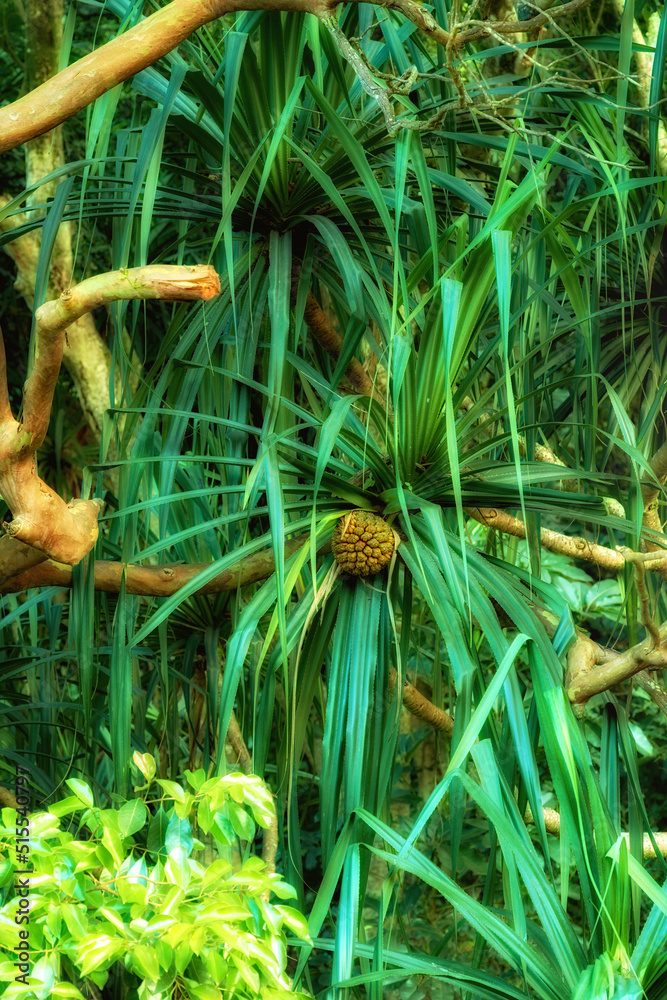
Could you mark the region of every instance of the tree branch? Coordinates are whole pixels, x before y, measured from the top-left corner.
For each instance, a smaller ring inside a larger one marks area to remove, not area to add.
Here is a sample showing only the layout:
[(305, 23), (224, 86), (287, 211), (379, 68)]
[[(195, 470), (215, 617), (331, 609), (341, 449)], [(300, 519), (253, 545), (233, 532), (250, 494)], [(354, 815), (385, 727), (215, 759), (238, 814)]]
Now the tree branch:
[[(663, 623), (659, 628), (660, 645), (656, 647), (652, 636), (610, 659), (606, 658), (603, 662), (587, 657), (585, 653), (574, 654), (574, 661), (568, 656), (568, 662), (571, 666), (566, 677), (566, 691), (571, 702), (583, 704), (594, 695), (609, 689), (637, 674), (646, 667), (667, 667), (667, 650), (664, 646), (667, 639), (667, 623)], [(576, 647), (580, 639), (572, 648)]]
[[(137, 25), (65, 69), (48, 81), (7, 107), (0, 109), (0, 153), (53, 129), (120, 83), (143, 70), (174, 49), (200, 27), (228, 13), (261, 9), (311, 13), (318, 17), (334, 35), (342, 55), (351, 62), (362, 84), (379, 103), (391, 132), (399, 127), (420, 128), (425, 127), (409, 119), (396, 121), (385, 89), (376, 83), (353, 51), (348, 40), (341, 32), (333, 15), (336, 5), (335, 0), (172, 0), (167, 6), (144, 19)], [(552, 12), (546, 12), (555, 0), (539, 0), (534, 5), (539, 12), (527, 21), (463, 21), (453, 24), (447, 32), (416, 0), (368, 0), (380, 6), (398, 10), (430, 38), (454, 52), (475, 39), (521, 32), (530, 32), (555, 18), (574, 13), (590, 4), (591, 0), (568, 0)]]
[(3, 349), (0, 355), (0, 493), (12, 512), (13, 520), (3, 525), (8, 534), (59, 562), (74, 566), (91, 550), (98, 536), (98, 517), (103, 504), (98, 500), (73, 500), (67, 503), (37, 475), (35, 455), (47, 432), (55, 387), (59, 375), (67, 326), (99, 305), (130, 299), (161, 299), (166, 301), (207, 300), (219, 293), (219, 279), (211, 266), (188, 267), (161, 265), (111, 272), (88, 279), (41, 306), (35, 313), (35, 362), (24, 387), (22, 420), (15, 420), (9, 407)]
[[(541, 544), (550, 551), (575, 559), (591, 562), (603, 569), (616, 572), (623, 568), (625, 562), (640, 563), (644, 570), (648, 569), (655, 570), (664, 575), (667, 571), (667, 549), (656, 549), (649, 553), (636, 553), (623, 545), (613, 549), (592, 543), (579, 536), (570, 536), (550, 529), (542, 528), (540, 534)], [(482, 524), (521, 539), (526, 539), (526, 526), (521, 520), (503, 510), (492, 508), (466, 508), (467, 515)]]
[[(617, 571), (623, 568), (626, 559), (619, 551), (592, 543), (581, 537), (567, 535), (542, 527), (540, 534), (541, 543), (548, 550), (577, 559), (589, 561), (606, 570)], [(505, 511), (494, 508), (468, 508), (465, 513), (482, 524), (518, 538), (526, 539), (526, 527), (523, 522)]]
[(667, 689), (657, 679), (650, 670), (643, 670), (634, 676), (634, 682), (648, 694), (663, 714), (667, 717)]
[[(402, 703), (409, 712), (434, 729), (450, 737), (452, 736), (454, 727), (454, 718), (443, 710), (436, 706), (424, 696), (411, 684), (406, 679), (403, 686)], [(390, 693), (395, 688), (398, 678), (396, 669), (390, 668), (388, 684)]]
[(534, 31), (542, 26), (559, 18), (573, 14), (589, 6), (593, 0), (572, 0), (559, 4), (556, 9), (551, 10), (555, 0), (546, 0), (546, 2), (533, 2), (530, 6), (542, 11), (531, 18), (520, 21), (503, 21), (491, 22), (482, 20), (478, 21), (471, 20), (461, 26), (466, 30), (459, 30), (456, 39), (456, 44), (459, 48), (472, 41), (495, 35), (503, 35)]
[[(126, 593), (138, 595), (166, 597), (176, 593), (198, 574), (208, 567), (210, 563), (153, 566), (144, 566), (107, 561), (96, 561), (94, 569), (94, 590), (112, 593), (119, 593), (124, 573)], [(272, 550), (268, 549), (245, 557), (215, 577), (197, 591), (197, 595), (234, 590), (270, 576), (276, 569)], [(20, 573), (4, 581), (0, 577), (0, 593), (14, 593), (38, 587), (54, 586), (68, 588), (72, 586), (73, 574), (72, 567), (49, 560)], [(285, 559), (293, 554), (308, 540), (308, 536), (299, 536), (285, 542)]]
[[(0, 535), (0, 593), (3, 592), (3, 585), (14, 577), (25, 574), (29, 570), (47, 559), (46, 554), (27, 544), (7, 535)], [(66, 569), (71, 573), (71, 567), (67, 566)]]
[[(543, 811), (544, 822), (546, 831), (556, 836), (560, 836), (561, 824), (560, 814), (553, 809), (544, 806)], [(643, 859), (656, 858), (656, 851), (649, 835), (644, 833), (643, 842)], [(658, 832), (653, 835), (659, 851), (662, 856), (667, 857), (667, 832)], [(527, 806), (524, 819), (527, 824), (535, 823), (531, 809)], [(622, 833), (623, 838), (629, 842), (629, 833)]]
[(308, 12), (325, 17), (334, 4), (325, 0), (213, 0), (173, 0), (165, 7), (144, 19), (137, 25), (60, 72), (50, 80), (10, 105), (0, 109), (0, 152), (13, 148), (34, 137), (49, 131), (72, 116), (118, 84), (143, 70), (174, 49), (197, 29), (227, 13), (245, 10), (266, 9)]
[[(565, 688), (570, 700), (576, 699), (573, 704), (573, 709), (578, 718), (583, 715), (584, 702), (597, 691), (592, 691), (580, 700), (576, 698), (579, 680), (585, 677), (598, 666), (616, 664), (619, 658), (626, 654), (600, 645), (581, 630), (577, 628), (577, 638), (568, 652)], [(659, 681), (642, 665), (639, 671), (633, 674), (635, 683), (647, 692), (659, 709), (667, 716), (667, 691)], [(549, 637), (553, 639), (559, 624), (559, 618), (551, 612), (539, 606), (533, 605), (530, 609), (540, 621)], [(498, 604), (493, 600), (494, 608), (503, 627), (517, 627)]]
[[(311, 290), (309, 289), (305, 305), (304, 318), (314, 337), (333, 359), (337, 362), (343, 347), (343, 339), (330, 321)], [(371, 379), (363, 366), (356, 357), (352, 357), (345, 370), (345, 374), (359, 394), (375, 398), (385, 408), (387, 404), (375, 387)]]

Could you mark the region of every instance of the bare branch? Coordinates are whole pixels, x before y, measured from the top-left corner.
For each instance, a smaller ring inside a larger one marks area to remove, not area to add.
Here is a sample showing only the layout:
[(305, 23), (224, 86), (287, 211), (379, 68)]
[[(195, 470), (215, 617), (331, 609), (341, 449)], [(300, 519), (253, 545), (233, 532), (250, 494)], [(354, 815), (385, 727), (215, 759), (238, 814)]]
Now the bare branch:
[(504, 35), (522, 32), (531, 32), (552, 21), (577, 12), (589, 6), (593, 0), (572, 0), (559, 4), (556, 9), (550, 10), (555, 0), (547, 0), (547, 2), (535, 2), (530, 5), (543, 11), (531, 18), (521, 21), (498, 21), (494, 22), (480, 21), (469, 21), (470, 26), (467, 30), (459, 31), (456, 41), (457, 46), (461, 47), (471, 41), (487, 37), (494, 34)]
[[(619, 551), (592, 543), (581, 537), (567, 535), (542, 527), (540, 535), (542, 545), (547, 549), (573, 558), (592, 562), (604, 569), (615, 571), (622, 569), (625, 562), (624, 556)], [(494, 508), (470, 508), (465, 512), (480, 523), (519, 538), (526, 538), (526, 526), (522, 521), (502, 510)]]
[[(343, 348), (343, 342), (342, 338), (329, 319), (315, 297), (310, 288), (307, 295), (304, 316), (305, 320), (314, 337), (336, 362)], [(358, 393), (374, 398), (379, 401), (385, 407), (387, 405), (377, 390), (368, 374), (356, 357), (352, 357), (345, 371), (346, 375)]]
[(605, 658), (604, 662), (596, 661), (599, 665), (566, 677), (567, 695), (571, 702), (583, 704), (594, 695), (607, 690), (637, 674), (647, 667), (659, 667), (663, 668), (667, 666), (667, 648), (663, 648), (667, 638), (667, 623), (663, 623), (659, 630), (659, 645), (655, 645), (652, 636), (610, 659)]
[[(143, 70), (174, 49), (200, 27), (227, 13), (259, 9), (305, 12), (317, 15), (334, 35), (340, 51), (353, 66), (363, 86), (379, 103), (391, 133), (401, 127), (422, 130), (431, 126), (405, 117), (397, 121), (386, 89), (377, 83), (354, 51), (334, 16), (335, 0), (172, 0), (167, 6), (144, 19), (137, 25), (65, 69), (14, 103), (0, 110), (0, 153), (53, 129), (118, 84)], [(526, 21), (464, 21), (454, 24), (448, 32), (415, 0), (369, 0), (377, 5), (399, 11), (435, 42), (447, 48), (450, 56), (448, 66), (456, 82), (457, 71), (453, 65), (453, 53), (474, 39), (520, 32), (531, 32), (548, 22), (583, 9), (592, 0), (569, 0), (550, 13), (546, 12), (555, 0), (539, 0), (533, 5), (540, 12)], [(458, 89), (463, 103), (468, 103), (461, 85)]]
[[(107, 561), (96, 561), (94, 569), (94, 586), (96, 590), (111, 593), (119, 593), (124, 575), (127, 594), (165, 597), (176, 593), (202, 571), (209, 567), (211, 563), (146, 566)], [(197, 595), (234, 590), (270, 576), (276, 568), (272, 550), (264, 550), (244, 557), (196, 591)], [(11, 575), (0, 576), (0, 593), (14, 593), (37, 587), (56, 586), (66, 588), (72, 587), (73, 574), (71, 566), (47, 560)], [(300, 536), (285, 542), (285, 558), (289, 557), (308, 541), (308, 536)], [(0, 567), (4, 568), (5, 560), (0, 552)], [(22, 560), (27, 557), (22, 551), (18, 559)], [(44, 556), (33, 549), (37, 556)]]
[(340, 27), (340, 26), (334, 13), (322, 18), (323, 23), (331, 33), (340, 52), (353, 68), (365, 92), (377, 102), (383, 114), (388, 131), (392, 134), (397, 130), (397, 122), (389, 95), (389, 90), (375, 81), (367, 62), (352, 45)]
[[(452, 736), (454, 727), (454, 718), (432, 703), (411, 684), (406, 679), (403, 686), (402, 703), (409, 712), (434, 729), (441, 732), (450, 737)], [(390, 668), (388, 685), (390, 692), (394, 689), (398, 679), (398, 675), (395, 669)]]
[[(67, 503), (39, 478), (36, 470), (35, 455), (47, 432), (54, 390), (61, 366), (66, 329), (69, 324), (97, 306), (118, 300), (158, 298), (169, 301), (208, 299), (219, 293), (219, 279), (211, 266), (185, 267), (164, 265), (111, 272), (91, 278), (63, 293), (58, 299), (45, 303), (36, 312), (36, 349), (34, 366), (24, 388), (22, 421), (15, 420), (6, 404), (0, 410), (0, 493), (12, 512), (13, 520), (2, 525), (10, 536), (38, 550), (58, 562), (75, 565), (93, 548), (98, 535), (98, 516), (103, 505), (100, 500), (73, 500)], [(0, 564), (0, 577), (7, 575), (5, 566)], [(11, 545), (4, 554), (12, 557)]]
[(449, 41), (450, 33), (440, 26), (427, 9), (422, 6), (414, 0), (378, 0), (377, 5), (400, 11), (406, 17), (434, 41), (445, 47)]
[[(544, 806), (543, 811), (544, 824), (546, 831), (556, 836), (560, 836), (561, 824), (560, 814), (553, 809)], [(656, 858), (656, 851), (649, 835), (645, 834), (643, 838), (643, 859)], [(667, 857), (667, 832), (658, 832), (653, 835), (659, 851), (662, 856)], [(535, 821), (531, 810), (527, 806), (524, 819), (527, 824), (533, 824)], [(629, 842), (629, 834), (623, 832), (622, 836)]]
[[(572, 701), (579, 689), (579, 681), (590, 674), (596, 667), (609, 664), (616, 664), (620, 656), (626, 655), (608, 647), (601, 646), (582, 630), (577, 629), (577, 638), (568, 652), (567, 661), (568, 668), (565, 681), (565, 688)], [(646, 669), (641, 669), (633, 675), (635, 683), (647, 692), (659, 709), (667, 716), (667, 689)], [(534, 604), (531, 609), (542, 624), (548, 636), (553, 639), (559, 624), (559, 618), (550, 611)], [(515, 627), (514, 623), (494, 600), (493, 604), (502, 627)], [(573, 709), (578, 717), (582, 717), (585, 700), (598, 691), (593, 691), (583, 699), (574, 700)]]

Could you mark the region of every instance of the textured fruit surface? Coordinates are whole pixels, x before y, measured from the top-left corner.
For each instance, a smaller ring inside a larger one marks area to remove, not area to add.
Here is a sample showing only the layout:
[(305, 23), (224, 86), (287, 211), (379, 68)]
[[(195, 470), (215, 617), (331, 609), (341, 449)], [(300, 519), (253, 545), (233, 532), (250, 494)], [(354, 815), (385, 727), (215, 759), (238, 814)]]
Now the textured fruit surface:
[(366, 511), (354, 511), (340, 519), (334, 529), (332, 540), (332, 550), (336, 560), (343, 570), (356, 576), (365, 576), (377, 573), (390, 561), (395, 546), (393, 530), (382, 517)]

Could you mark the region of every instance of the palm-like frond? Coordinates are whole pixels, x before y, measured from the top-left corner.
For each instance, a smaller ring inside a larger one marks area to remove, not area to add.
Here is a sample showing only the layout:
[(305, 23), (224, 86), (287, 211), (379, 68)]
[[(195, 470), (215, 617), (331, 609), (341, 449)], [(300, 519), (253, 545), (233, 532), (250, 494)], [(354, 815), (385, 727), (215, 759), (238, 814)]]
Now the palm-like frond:
[[(640, 864), (641, 836), (648, 823), (624, 709), (608, 694), (599, 769), (563, 696), (563, 656), (575, 633), (569, 608), (555, 586), (540, 579), (540, 528), (596, 533), (606, 545), (637, 540), (636, 495), (659, 437), (665, 386), (655, 242), (664, 220), (653, 151), (644, 170), (624, 121), (628, 90), (596, 78), (596, 89), (544, 77), (485, 79), (479, 68), (516, 50), (508, 45), (470, 53), (462, 68), (469, 93), (507, 98), (511, 124), (494, 108), (452, 109), (431, 132), (388, 135), (380, 114), (316, 18), (256, 11), (207, 28), (169, 60), (136, 76), (126, 121), (113, 126), (116, 96), (92, 107), (86, 157), (59, 172), (69, 180), (45, 227), (76, 218), (117, 267), (153, 260), (211, 260), (221, 277), (221, 295), (205, 307), (114, 305), (109, 330), (118, 374), (108, 438), (116, 452), (90, 469), (110, 501), (96, 557), (131, 563), (206, 564), (199, 574), (170, 598), (95, 595), (90, 565), (77, 570), (67, 616), (46, 589), (24, 601), (3, 598), (2, 655), (20, 654), (2, 681), (0, 712), (23, 752), (34, 752), (43, 792), (50, 793), (71, 763), (95, 782), (100, 795), (129, 787), (131, 750), (164, 747), (162, 767), (175, 777), (188, 755), (222, 770), (230, 718), (236, 712), (257, 772), (271, 780), (279, 797), (282, 864), (298, 891), (319, 951), (333, 951), (329, 982), (379, 998), (389, 977), (430, 976), (477, 997), (620, 997), (621, 976), (657, 998), (663, 981), (664, 891)], [(402, 682), (418, 661), (439, 704), (448, 698), (454, 717), (449, 767), (406, 836), (391, 824)], [(417, 67), (416, 103), (425, 117), (453, 98), (443, 50), (420, 39), (394, 11), (353, 4), (341, 18), (375, 68), (396, 75)], [(444, 931), (437, 955), (388, 947), (383, 933), (408, 875), (447, 899), (477, 936), (471, 965), (451, 960)], [(356, 507), (388, 517), (401, 540), (391, 572), (368, 580), (333, 577), (327, 546), (336, 520)], [(531, 572), (469, 542), (469, 509), (506, 509), (526, 520)], [(270, 548), (276, 572), (247, 590), (200, 593), (220, 573)], [(482, 900), (465, 890), (470, 811), (485, 828)], [(628, 61), (627, 24), (622, 39), (576, 37), (577, 51)], [(310, 295), (324, 310), (339, 346), (329, 354), (305, 322)], [(445, 823), (451, 872), (431, 858), (424, 831), (436, 815)], [(554, 852), (541, 809), (547, 785), (558, 798), (563, 833), (560, 854)], [(311, 894), (303, 862), (317, 827), (322, 875)], [(511, 983), (479, 968), (487, 944), (516, 974)], [(620, 760), (629, 777), (630, 853), (621, 831)], [(37, 730), (22, 701), (6, 703), (26, 665)], [(374, 393), (355, 394), (344, 376), (353, 360), (367, 372)], [(390, 867), (378, 901), (368, 890), (372, 855)], [(624, 597), (631, 641), (637, 628), (630, 575)], [(358, 938), (369, 898), (378, 911), (365, 943)], [(539, 608), (561, 620), (554, 636), (546, 632)], [(635, 107), (636, 118), (655, 133), (656, 116)], [(608, 496), (624, 504), (626, 518), (607, 514)], [(655, 905), (641, 930), (641, 892)], [(536, 821), (536, 844), (525, 830), (525, 805)], [(564, 465), (536, 461), (544, 444)], [(125, 18), (131, 4), (112, 0), (107, 9)], [(298, 971), (307, 975), (316, 962), (302, 951)], [(66, 695), (53, 701), (57, 664)], [(652, 91), (657, 102), (664, 70), (657, 67)], [(665, 47), (664, 15), (655, 56)], [(398, 113), (411, 101), (397, 92)], [(42, 224), (34, 214), (20, 232)], [(284, 543), (304, 536), (296, 552)]]

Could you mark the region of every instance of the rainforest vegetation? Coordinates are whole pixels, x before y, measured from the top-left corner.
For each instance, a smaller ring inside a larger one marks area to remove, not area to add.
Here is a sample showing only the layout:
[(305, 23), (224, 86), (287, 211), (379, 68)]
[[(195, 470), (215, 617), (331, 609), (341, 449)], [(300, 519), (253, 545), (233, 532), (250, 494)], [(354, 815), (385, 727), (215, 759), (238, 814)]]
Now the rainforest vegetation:
[(78, 997), (128, 1000), (317, 997), (327, 1000), (665, 1000), (667, 996), (667, 591), (666, 485), (667, 477), (667, 122), (667, 14), (659, 0), (374, 0), (337, 5), (315, 0), (4, 0), (0, 26), (0, 345), (0, 995), (4, 998)]

